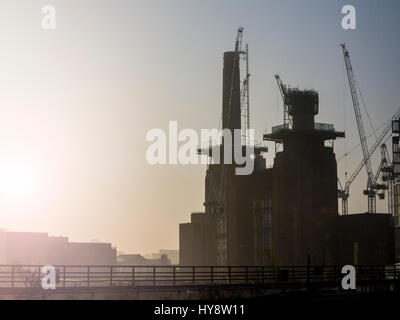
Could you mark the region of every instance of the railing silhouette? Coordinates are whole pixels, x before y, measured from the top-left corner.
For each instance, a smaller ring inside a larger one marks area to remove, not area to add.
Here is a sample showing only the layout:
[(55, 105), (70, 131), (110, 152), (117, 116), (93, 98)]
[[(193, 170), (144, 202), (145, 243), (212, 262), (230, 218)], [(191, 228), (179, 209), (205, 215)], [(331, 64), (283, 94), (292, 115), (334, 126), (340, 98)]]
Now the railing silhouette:
[[(288, 286), (296, 286), (305, 287), (314, 285), (325, 286), (340, 286), (345, 274), (341, 274), (342, 266), (98, 266), (93, 265), (89, 266), (54, 266), (56, 270), (56, 288), (86, 287), (132, 287), (191, 286), (211, 286), (260, 285), (281, 287)], [(0, 288), (41, 288), (42, 280), (45, 275), (41, 273), (41, 265), (0, 265)], [(356, 266), (356, 280), (358, 284), (378, 283), (395, 283), (400, 282), (400, 266), (392, 265), (388, 266)]]

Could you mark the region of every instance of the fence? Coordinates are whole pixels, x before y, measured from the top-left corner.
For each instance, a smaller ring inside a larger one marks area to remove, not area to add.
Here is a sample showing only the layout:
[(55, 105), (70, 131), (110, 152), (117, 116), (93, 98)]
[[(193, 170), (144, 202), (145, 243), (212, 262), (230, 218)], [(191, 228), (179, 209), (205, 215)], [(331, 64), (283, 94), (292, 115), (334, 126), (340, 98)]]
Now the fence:
[[(278, 285), (292, 284), (302, 286), (310, 284), (331, 285), (340, 285), (342, 279), (345, 275), (341, 273), (342, 266), (274, 266), (171, 266), (54, 266), (56, 270), (56, 282), (57, 288), (77, 287), (122, 287), (175, 286), (226, 285)], [(0, 265), (0, 288), (40, 288), (42, 280), (45, 275), (41, 273), (41, 265)], [(388, 282), (400, 280), (400, 266), (356, 266), (356, 278), (358, 283), (379, 281)]]

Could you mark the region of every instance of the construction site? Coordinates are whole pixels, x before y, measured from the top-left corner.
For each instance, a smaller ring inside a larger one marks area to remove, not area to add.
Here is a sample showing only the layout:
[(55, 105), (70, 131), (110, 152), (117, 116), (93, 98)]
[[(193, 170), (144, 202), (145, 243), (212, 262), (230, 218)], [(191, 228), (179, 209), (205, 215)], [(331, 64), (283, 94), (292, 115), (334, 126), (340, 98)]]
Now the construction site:
[[(223, 138), (220, 144), (220, 152), (237, 145), (243, 148), (250, 144), (254, 145), (254, 172), (249, 175), (236, 175), (235, 170), (240, 164), (214, 163), (209, 149), (199, 148), (197, 153), (210, 156), (205, 176), (204, 211), (191, 213), (190, 222), (179, 224), (180, 266), (252, 266), (357, 265), (388, 265), (399, 261), (398, 238), (400, 223), (400, 175), (399, 123), (400, 109), (393, 115), (387, 114), (388, 121), (376, 135), (372, 144), (368, 145), (363, 119), (360, 109), (360, 93), (348, 50), (344, 42), (340, 46), (347, 77), (347, 88), (351, 97), (361, 147), (360, 162), (355, 171), (342, 183), (339, 179), (334, 144), (336, 139), (345, 139), (345, 131), (335, 131), (335, 124), (316, 122), (320, 107), (318, 88), (302, 90), (283, 83), (279, 75), (274, 75), (282, 100), (283, 116), (282, 123), (267, 129), (263, 137), (264, 145), (256, 144), (245, 133), (250, 128), (249, 69), (249, 53), (247, 44), (242, 50), (243, 28), (238, 28), (234, 49), (223, 53), (222, 129), (242, 129), (241, 143), (225, 144)], [(356, 178), (367, 173), (367, 184), (363, 193), (368, 204), (367, 212), (347, 212), (351, 185)], [(273, 166), (267, 167), (264, 154), (272, 151), (271, 146), (275, 149)], [(387, 201), (387, 211), (377, 212), (376, 199)], [(374, 169), (370, 157), (381, 152), (380, 164)]]

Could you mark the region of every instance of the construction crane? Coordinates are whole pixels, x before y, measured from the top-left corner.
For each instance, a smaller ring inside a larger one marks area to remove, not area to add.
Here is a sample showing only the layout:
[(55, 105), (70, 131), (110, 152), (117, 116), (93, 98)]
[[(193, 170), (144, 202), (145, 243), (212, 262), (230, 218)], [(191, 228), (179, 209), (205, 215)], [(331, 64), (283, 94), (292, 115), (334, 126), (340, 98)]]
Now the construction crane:
[(383, 183), (386, 185), (386, 189), (388, 192), (388, 213), (394, 216), (394, 168), (393, 163), (390, 162), (390, 159), (388, 150), (386, 145), (385, 143), (381, 145), (381, 156), (383, 164), (381, 171), (382, 175), (382, 179)]
[(245, 62), (246, 68), (246, 74), (243, 83), (241, 94), (241, 114), (243, 119), (242, 136), (242, 145), (248, 145), (251, 143), (247, 134), (250, 127), (250, 112), (249, 89), (249, 80), (250, 76), (249, 69), (249, 61), (248, 44), (246, 44), (246, 49), (244, 53)]
[(364, 164), (366, 168), (368, 179), (367, 183), (367, 187), (363, 192), (368, 198), (368, 213), (376, 213), (376, 191), (373, 184), (374, 179), (374, 175), (372, 169), (368, 147), (365, 133), (363, 123), (358, 97), (357, 90), (357, 86), (355, 76), (352, 67), (349, 53), (344, 42), (340, 46), (342, 47), (345, 62), (348, 79), (356, 120), (363, 154), (363, 158)]
[(283, 121), (284, 127), (289, 129), (292, 126), (291, 119), (288, 112), (288, 107), (286, 103), (286, 93), (287, 87), (283, 84), (279, 75), (280, 74), (275, 74), (274, 76), (277, 82), (279, 90), (281, 94), (283, 102)]
[[(400, 115), (400, 107), (386, 125), (369, 151), (367, 156), (369, 160), (380, 144), (381, 146), (381, 154), (385, 154), (385, 156), (381, 158), (386, 158), (386, 165), (379, 171), (378, 169), (378, 174), (381, 170), (384, 174), (384, 177), (387, 177), (389, 197), (389, 212), (393, 212), (393, 196), (392, 191), (393, 187), (391, 185), (393, 184), (392, 175), (389, 173), (392, 171), (386, 146), (382, 147), (381, 143), (392, 127), (392, 120), (398, 119)], [(347, 181), (343, 189), (339, 180), (340, 189), (338, 191), (338, 196), (342, 201), (342, 214), (344, 215), (348, 214), (348, 208), (349, 188), (352, 183), (361, 171), (365, 164), (364, 158)], [(372, 181), (374, 182), (377, 175), (375, 175)], [(376, 186), (375, 184), (374, 189), (377, 190)]]
[(230, 87), (228, 104), (227, 113), (228, 123), (230, 123), (231, 115), (231, 107), (233, 96), (234, 87), (235, 71), (235, 67), (236, 63), (239, 59), (239, 55), (242, 53), (241, 48), (243, 33), (244, 28), (239, 26), (238, 30), (235, 43), (235, 50), (234, 55), (232, 72), (231, 83)]

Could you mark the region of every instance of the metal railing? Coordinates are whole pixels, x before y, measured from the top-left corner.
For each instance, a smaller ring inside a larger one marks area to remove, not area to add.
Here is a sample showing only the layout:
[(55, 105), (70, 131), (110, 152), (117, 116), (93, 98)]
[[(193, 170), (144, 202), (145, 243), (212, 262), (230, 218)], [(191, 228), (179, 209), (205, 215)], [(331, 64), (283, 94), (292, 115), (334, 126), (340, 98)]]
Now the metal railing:
[[(314, 130), (317, 131), (324, 132), (328, 132), (335, 131), (334, 125), (333, 124), (321, 123), (314, 123)], [(272, 129), (272, 133), (274, 134), (284, 130), (291, 130), (288, 124), (280, 124), (282, 125), (273, 126)]]
[[(54, 266), (56, 270), (56, 288), (87, 287), (129, 287), (184, 286), (219, 285), (274, 285), (281, 286), (285, 284), (303, 286), (314, 284), (332, 286), (339, 285), (344, 276), (341, 272), (342, 266), (225, 266), (98, 266)], [(41, 273), (41, 265), (0, 265), (0, 288), (41, 288), (42, 279), (45, 275)], [(379, 282), (391, 282), (400, 280), (400, 266), (356, 266), (357, 283)]]

